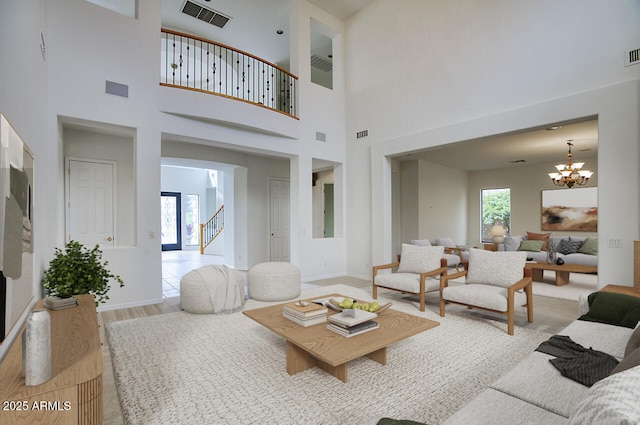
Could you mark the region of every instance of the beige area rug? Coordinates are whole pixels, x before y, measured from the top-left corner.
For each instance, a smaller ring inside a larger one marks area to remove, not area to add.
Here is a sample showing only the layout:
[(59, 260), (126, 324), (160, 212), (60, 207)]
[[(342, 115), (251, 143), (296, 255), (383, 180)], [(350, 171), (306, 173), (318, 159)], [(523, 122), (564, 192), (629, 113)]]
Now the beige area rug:
[[(443, 319), (431, 310), (421, 313), (413, 303), (396, 301), (393, 308), (439, 321), (442, 325), (389, 347), (387, 365), (383, 366), (367, 358), (356, 359), (349, 364), (349, 382), (345, 383), (316, 368), (291, 376), (285, 372), (285, 340), (240, 313), (225, 315), (197, 315), (179, 312), (106, 324), (117, 387), (125, 421), (129, 424), (359, 424), (374, 424), (382, 417), (404, 418), (435, 424), (440, 423), (537, 347), (550, 335), (516, 327), (515, 336), (506, 335), (506, 324), (450, 313)], [(344, 285), (304, 290), (302, 297), (312, 297), (335, 292), (367, 300), (371, 292)], [(271, 304), (248, 300), (245, 310)]]

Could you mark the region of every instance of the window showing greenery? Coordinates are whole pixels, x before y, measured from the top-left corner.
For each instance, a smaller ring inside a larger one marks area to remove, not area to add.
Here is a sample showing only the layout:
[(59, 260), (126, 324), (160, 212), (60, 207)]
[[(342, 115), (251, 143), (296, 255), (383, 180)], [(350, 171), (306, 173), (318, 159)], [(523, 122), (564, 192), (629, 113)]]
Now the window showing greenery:
[[(481, 198), (482, 222), (482, 242), (493, 242), (495, 236), (499, 236), (503, 232), (502, 236), (510, 234), (510, 188), (501, 188), (499, 189), (483, 189)], [(502, 228), (504, 232), (499, 231)]]

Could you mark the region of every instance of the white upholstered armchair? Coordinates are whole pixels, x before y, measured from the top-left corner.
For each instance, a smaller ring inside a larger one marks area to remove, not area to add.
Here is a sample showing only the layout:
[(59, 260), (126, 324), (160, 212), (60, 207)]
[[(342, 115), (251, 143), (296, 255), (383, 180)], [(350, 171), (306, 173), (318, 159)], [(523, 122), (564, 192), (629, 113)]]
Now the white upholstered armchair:
[[(533, 323), (533, 303), (531, 269), (525, 268), (526, 262), (526, 252), (522, 251), (504, 252), (496, 252), (470, 248), (469, 261), (464, 270), (450, 275), (443, 275), (440, 279), (440, 316), (445, 317), (445, 303), (452, 303), (479, 308), (507, 315), (508, 335), (514, 335), (514, 314), (516, 306), (525, 305), (527, 310), (527, 320)], [(449, 286), (449, 280), (465, 276), (465, 285)]]
[[(373, 292), (373, 298), (377, 299), (378, 287), (418, 295), (420, 302), (420, 311), (425, 311), (425, 293), (430, 292), (440, 291), (440, 282), (439, 278), (447, 273), (446, 261), (443, 257), (444, 247), (422, 246), (403, 244), (401, 254), (398, 262), (373, 267), (372, 278)], [(380, 272), (391, 268), (391, 273)], [(393, 272), (396, 267), (397, 271)]]

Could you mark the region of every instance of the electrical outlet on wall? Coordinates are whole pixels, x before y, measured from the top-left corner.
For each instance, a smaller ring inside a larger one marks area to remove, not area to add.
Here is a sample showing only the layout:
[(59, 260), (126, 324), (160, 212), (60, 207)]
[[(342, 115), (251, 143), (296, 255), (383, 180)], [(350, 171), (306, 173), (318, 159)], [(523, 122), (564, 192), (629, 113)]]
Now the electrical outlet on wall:
[(619, 238), (609, 238), (608, 241), (608, 247), (613, 248), (621, 248), (621, 239)]

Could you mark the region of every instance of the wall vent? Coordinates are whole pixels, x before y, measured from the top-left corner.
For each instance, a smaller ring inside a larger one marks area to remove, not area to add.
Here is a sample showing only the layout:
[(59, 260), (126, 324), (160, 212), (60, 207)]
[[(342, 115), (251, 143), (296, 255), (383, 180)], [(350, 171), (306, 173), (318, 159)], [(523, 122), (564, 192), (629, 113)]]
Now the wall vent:
[(317, 141), (326, 142), (326, 134), (322, 132), (316, 132), (316, 139)]
[(312, 54), (311, 59), (311, 66), (315, 68), (323, 71), (328, 72), (332, 71), (332, 62), (322, 57), (315, 54)]
[(625, 66), (629, 66), (634, 65), (640, 63), (640, 48), (632, 50), (626, 52), (625, 55)]
[(182, 12), (188, 15), (223, 29), (228, 22), (231, 18), (215, 10), (206, 8), (200, 5), (193, 2), (187, 0), (182, 8)]
[(128, 98), (128, 85), (123, 84), (106, 80), (105, 91), (108, 94), (110, 94), (123, 97)]
[(368, 136), (368, 130), (363, 130), (356, 133), (356, 138), (359, 139), (364, 138)]

